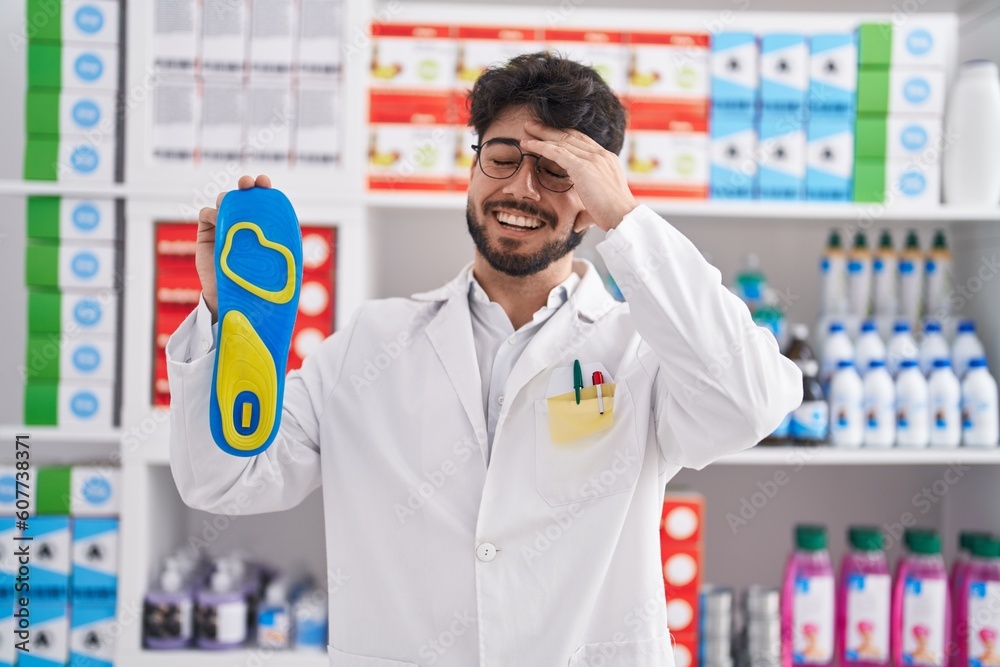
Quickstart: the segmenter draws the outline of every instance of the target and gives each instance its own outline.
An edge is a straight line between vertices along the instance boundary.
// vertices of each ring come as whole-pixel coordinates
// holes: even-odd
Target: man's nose
[[[504,193],[519,199],[541,200],[541,197],[537,180],[537,174],[535,170],[537,160],[535,156],[526,154],[517,172],[509,179],[503,190]]]

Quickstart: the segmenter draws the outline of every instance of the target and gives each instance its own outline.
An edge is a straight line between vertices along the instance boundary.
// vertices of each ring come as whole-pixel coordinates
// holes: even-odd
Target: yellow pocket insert
[[[601,414],[599,410],[596,387],[592,386],[581,389],[581,402],[577,404],[575,391],[547,398],[550,437],[553,443],[566,443],[610,428],[614,422],[614,405],[615,383],[606,383],[601,385],[605,412]]]

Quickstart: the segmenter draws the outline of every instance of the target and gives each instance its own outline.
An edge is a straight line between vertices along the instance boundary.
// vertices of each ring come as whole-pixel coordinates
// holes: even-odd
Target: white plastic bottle
[[[946,203],[973,207],[996,207],[1000,196],[1000,125],[995,121],[1000,115],[1000,87],[997,64],[986,60],[973,60],[962,64],[949,95],[945,123],[947,136],[953,137],[946,147],[942,160],[942,187]]]
[[[952,258],[944,231],[938,229],[933,237],[932,246],[926,257],[925,264],[925,302],[927,316],[948,321],[950,313],[949,297],[953,291]]]
[[[948,343],[943,334],[940,323],[935,320],[929,320],[925,323],[923,340],[920,345],[920,366],[923,373],[929,376],[937,359],[946,359],[950,361],[950,351]]]
[[[960,445],[962,434],[961,405],[961,386],[951,367],[951,361],[947,358],[937,358],[933,363],[933,369],[928,381],[929,400],[931,413],[930,434],[930,446],[953,448]]]
[[[907,359],[902,361],[895,385],[896,389],[896,420],[897,446],[908,448],[923,448],[928,446],[930,417],[929,408],[929,391],[927,381],[916,360]]]
[[[965,374],[972,359],[985,356],[984,346],[975,333],[975,321],[966,319],[959,322],[958,327],[958,332],[952,346],[952,361],[955,374],[961,379]]]
[[[849,313],[860,319],[867,317],[869,313],[872,293],[872,270],[873,256],[867,242],[867,237],[863,231],[859,231],[855,236],[854,245],[849,255],[847,264],[848,296]]]
[[[855,358],[855,363],[858,370],[864,375],[873,360],[886,360],[887,352],[886,347],[878,331],[874,320],[864,320],[857,342]]]
[[[821,259],[820,267],[821,271],[821,316],[841,316],[847,312],[847,261],[846,254],[843,248],[839,231],[834,229],[830,234],[827,246]]]
[[[889,341],[887,352],[887,367],[890,375],[894,378],[898,375],[902,361],[908,359],[919,360],[919,348],[911,333],[910,324],[904,320],[898,320],[893,327],[893,334]]]
[[[899,256],[898,268],[899,276],[899,306],[898,313],[901,318],[915,324],[918,320],[922,306],[924,256],[920,248],[919,239],[916,231],[910,230],[907,234],[904,247]]]
[[[996,380],[988,373],[986,357],[976,357],[970,360],[968,371],[962,383],[962,444],[971,447],[996,447],[1000,438],[1000,410],[998,410],[998,389]]]
[[[840,361],[831,381],[830,392],[830,430],[831,444],[838,447],[851,448],[858,448],[862,446],[864,438],[863,383],[854,366],[853,362],[849,360]]]
[[[864,430],[864,446],[874,448],[891,448],[896,442],[895,384],[886,367],[885,361],[873,360],[863,380]]]
[[[824,389],[828,391],[833,374],[834,374],[841,360],[853,361],[855,357],[854,346],[841,321],[835,321],[830,323],[828,335],[825,340],[823,348],[820,379]]]
[[[873,274],[873,315],[877,322],[880,334],[887,339],[891,336],[893,321],[897,315],[898,305],[898,256],[889,230],[883,230],[880,236],[878,248],[875,253],[872,266]]]

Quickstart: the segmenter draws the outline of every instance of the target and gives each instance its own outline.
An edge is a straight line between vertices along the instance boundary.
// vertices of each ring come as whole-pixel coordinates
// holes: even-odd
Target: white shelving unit
[[[919,522],[943,530],[949,556],[956,530],[974,527],[1000,531],[1000,450],[851,451],[787,447],[758,447],[727,458],[702,471],[683,471],[675,480],[707,495],[706,579],[736,585],[776,583],[795,521],[827,522],[837,557],[846,524],[865,522],[892,528],[909,512]],[[215,175],[211,169],[156,168],[146,163],[146,136],[151,104],[132,109],[126,120],[126,184],[98,187],[17,181],[23,144],[14,136],[6,158],[0,158],[0,205],[15,221],[27,195],[85,195],[123,198],[126,202],[126,271],[122,429],[89,433],[15,426],[0,428],[0,441],[12,442],[14,433],[28,430],[40,461],[120,460],[123,470],[120,613],[137,609],[161,558],[190,539],[209,516],[184,507],[169,475],[169,421],[165,411],[151,409],[153,285],[153,222],[182,219]],[[341,327],[364,299],[410,293],[437,285],[470,259],[470,247],[461,214],[466,204],[463,194],[371,194],[364,192],[368,51],[344,57],[342,163],[337,169],[308,173],[270,168],[272,179],[293,201],[302,222],[338,226],[336,320]],[[817,282],[815,264],[830,226],[876,230],[883,226],[946,227],[952,231],[958,283],[968,281],[1000,248],[1000,208],[974,210],[945,207],[910,209],[893,206],[644,201],[686,233],[729,277],[743,251],[757,250],[773,283],[799,295],[791,306],[793,319],[813,322]],[[513,3],[505,8],[498,21],[528,25],[629,27],[706,29],[723,20],[727,29],[798,27],[787,15],[756,12],[816,12],[830,31],[854,25],[859,11],[871,18],[891,19],[897,9],[894,0],[763,0],[749,13],[730,0],[682,1],[666,19],[666,8],[650,0],[631,0],[625,10],[608,0],[584,4],[575,0],[543,6]],[[317,494],[289,513],[237,518],[211,548],[222,552],[236,545],[278,558],[283,537],[295,533],[294,544],[316,574],[325,571],[321,505]],[[344,34],[356,44],[376,15],[400,21],[496,22],[494,5],[479,1],[422,5],[345,0]],[[1000,60],[1000,19],[977,0],[926,0],[919,11],[957,14],[963,38],[956,53],[958,61],[980,56]],[[258,652],[154,652],[141,649],[141,622],[122,622],[118,665],[210,667],[253,663]],[[148,63],[154,3],[126,0],[128,8],[128,90],[142,85]],[[963,312],[979,320],[994,369],[1000,366],[1000,282],[985,282]],[[324,654],[276,653],[261,662],[271,666],[328,664]],[[17,234],[0,222],[0,257],[20,266]],[[23,2],[0,7],[0,27],[16,30],[24,21]],[[21,300],[0,295],[0,308],[23,313]],[[15,130],[24,125],[17,108],[3,116]],[[16,338],[0,361],[23,356]],[[24,86],[22,77],[2,73],[0,83]],[[926,487],[935,494],[927,507],[917,499]],[[20,405],[19,386],[12,384],[9,405]],[[24,71],[23,53],[4,69]],[[591,233],[580,252],[586,256],[598,239]],[[740,514],[745,498],[755,514],[747,519]],[[759,491],[767,500],[760,508],[753,506]]]

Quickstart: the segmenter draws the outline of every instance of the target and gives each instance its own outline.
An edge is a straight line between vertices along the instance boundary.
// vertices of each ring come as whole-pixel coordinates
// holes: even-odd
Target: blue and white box
[[[929,164],[940,161],[943,148],[943,129],[941,116],[925,115],[890,115],[886,122],[886,160],[902,159],[907,160],[918,159]]]
[[[819,114],[843,117],[853,117],[856,107],[858,59],[857,38],[855,33],[814,34],[810,39],[810,64],[809,107],[811,117]]]
[[[8,520],[13,522],[14,513],[20,510],[17,505],[17,469],[13,466],[0,466],[0,515],[5,526]],[[27,502],[26,509],[31,517],[35,515],[35,494],[31,488],[21,486],[25,495],[20,499]],[[8,540],[0,544],[11,544]],[[2,535],[6,535],[5,531]]]
[[[74,602],[70,611],[71,626],[69,667],[112,667],[117,644],[117,636],[122,633],[116,626],[114,605],[80,605]]]
[[[754,198],[754,187],[757,177],[757,130],[754,116],[750,113],[744,114],[717,113],[710,117],[710,199],[736,199],[747,200]]]
[[[892,67],[889,76],[889,84],[888,113],[895,114],[899,113],[937,115],[943,114],[945,103],[945,78],[944,71],[940,69],[928,69],[916,67]]]
[[[852,182],[854,155],[854,124],[852,118],[821,117],[812,116],[809,121],[807,133],[807,161],[806,200],[830,202],[847,202],[853,200]]]
[[[13,605],[17,595],[15,588],[16,579],[19,567],[18,557],[16,552],[20,542],[14,539],[22,532],[16,527],[16,519],[11,516],[2,516],[0,520],[0,608],[0,615],[5,612],[13,613]],[[5,634],[0,640],[0,647],[6,638]],[[22,543],[30,546],[30,541]]]
[[[939,17],[934,20],[920,20],[910,15],[902,26],[894,24],[892,29],[891,62],[893,67],[901,65],[940,68],[945,66],[949,37],[958,33],[953,17]]]
[[[36,516],[29,519],[24,535],[33,538],[30,542],[31,564],[31,603],[50,604],[65,604],[68,598],[72,558],[69,521],[69,516]],[[33,612],[32,617],[34,625],[36,619]]]
[[[806,163],[806,136],[804,122],[800,114],[778,114],[763,114],[760,121],[759,140],[760,144],[758,152],[761,158],[758,175],[758,195],[761,200],[796,201],[805,198]]]
[[[17,663],[18,667],[64,667],[69,661],[69,629],[68,607],[65,601],[61,603],[37,603],[33,597],[30,606],[30,652],[19,652]]]
[[[13,667],[17,658],[17,650],[15,644],[18,640],[15,634],[16,626],[14,616],[14,610],[15,604],[12,598],[8,597],[0,597],[0,667]]]
[[[62,0],[62,41],[67,42],[75,42],[117,44],[119,40],[119,3],[106,0]]]
[[[115,137],[111,136],[98,136],[96,141],[83,137],[76,139],[69,138],[59,141],[58,146],[56,170],[59,181],[94,181],[111,182],[114,177],[114,168],[117,143]]]
[[[60,240],[69,240],[85,242],[96,241],[116,241],[117,234],[113,200],[107,199],[88,199],[62,198],[59,204],[59,211],[58,232]]]
[[[764,113],[776,111],[797,111],[805,107],[809,83],[809,54],[805,36],[796,34],[764,34],[761,40],[760,74],[761,82],[761,106]]]
[[[898,205],[915,206],[938,206],[941,200],[941,169],[938,163],[927,164],[917,160],[900,159],[886,162],[886,190],[885,198],[886,206]]]
[[[117,576],[119,537],[119,520],[114,518],[72,518],[73,536],[72,598],[74,604],[86,604],[102,606],[114,606],[117,592]]]
[[[121,473],[120,468],[109,466],[73,466],[71,471],[70,490],[71,514],[76,517],[116,517],[120,511],[120,503]]]
[[[730,32],[721,32],[712,37],[710,60],[711,74],[711,85],[710,102],[713,112],[752,114],[756,111],[760,91],[759,46],[756,35],[752,33]]]

